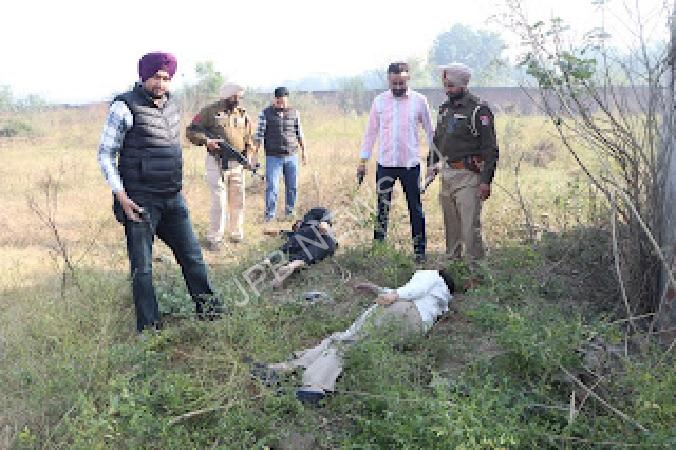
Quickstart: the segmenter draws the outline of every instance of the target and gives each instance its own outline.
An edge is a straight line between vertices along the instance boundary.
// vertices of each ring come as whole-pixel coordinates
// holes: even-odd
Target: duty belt
[[[450,161],[448,164],[450,168],[457,169],[465,169],[476,173],[480,173],[483,166],[483,158],[480,156],[467,156],[460,160]]]

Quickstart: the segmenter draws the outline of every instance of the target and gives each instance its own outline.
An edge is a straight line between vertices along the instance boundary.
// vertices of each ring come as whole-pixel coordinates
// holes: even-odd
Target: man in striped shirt
[[[358,177],[363,177],[366,172],[366,167],[377,137],[379,152],[376,173],[377,207],[377,218],[374,234],[374,240],[383,241],[387,233],[389,211],[392,193],[396,179],[400,181],[407,201],[415,256],[417,262],[424,261],[426,244],[424,212],[422,208],[420,190],[420,154],[418,128],[419,123],[426,133],[428,143],[432,143],[433,131],[428,103],[423,95],[408,88],[409,74],[408,63],[396,62],[388,66],[388,81],[390,89],[378,95],[373,101],[366,131],[360,153],[360,162],[358,168]]]

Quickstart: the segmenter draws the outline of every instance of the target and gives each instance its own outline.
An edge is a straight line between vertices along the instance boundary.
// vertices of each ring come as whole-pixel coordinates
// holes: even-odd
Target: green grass
[[[344,329],[368,302],[357,298],[346,288],[331,291],[335,303],[308,305],[295,299],[311,279],[314,287],[331,288],[340,282],[327,263],[303,274],[289,285],[285,303],[272,304],[262,296],[243,307],[233,307],[232,315],[221,322],[203,323],[189,318],[175,319],[165,331],[142,342],[121,330],[131,318],[127,297],[119,298],[122,279],[86,285],[84,296],[70,296],[70,304],[47,307],[33,320],[33,332],[25,334],[21,346],[8,346],[1,384],[14,392],[5,410],[28,418],[12,444],[17,448],[208,448],[215,444],[221,448],[276,448],[294,436],[311,436],[315,446],[329,448],[559,448],[562,439],[583,438],[589,440],[665,446],[674,438],[672,426],[676,415],[672,396],[676,383],[672,364],[657,365],[649,358],[625,360],[626,369],[602,383],[607,400],[651,430],[649,434],[641,433],[591,399],[573,424],[568,422],[568,400],[572,386],[560,380],[560,364],[574,372],[582,367],[577,349],[592,336],[612,336],[613,326],[568,313],[556,300],[540,297],[538,280],[531,275],[546,262],[545,256],[519,245],[506,248],[486,262],[484,269],[489,280],[471,294],[457,297],[459,310],[429,336],[402,352],[378,339],[353,347],[346,355],[346,370],[338,385],[339,393],[329,398],[322,409],[304,407],[292,397],[298,378],[284,380],[279,390],[266,388],[249,378],[247,359],[270,361],[285,359],[291,351],[310,345],[329,332]],[[366,270],[364,262],[371,262],[369,275],[382,284],[397,285],[414,271],[406,255],[385,246],[372,251],[352,249],[337,257],[337,263],[356,273]],[[457,371],[443,368],[445,355],[477,351]],[[491,338],[499,350],[492,354],[480,352],[486,339]],[[193,411],[205,412],[173,422],[177,417]],[[73,320],[76,309],[84,320]],[[452,268],[461,276],[462,266]],[[516,272],[527,274],[515,280]],[[93,297],[97,304],[86,304]]]
[[[454,299],[454,311],[425,338],[400,352],[379,338],[355,346],[346,354],[346,369],[338,384],[339,393],[326,399],[322,408],[305,407],[293,398],[298,376],[284,380],[277,390],[267,388],[249,377],[249,361],[279,361],[337,330],[345,329],[370,301],[355,294],[348,284],[365,278],[385,286],[399,286],[413,274],[408,223],[401,194],[396,196],[388,245],[371,247],[373,193],[370,187],[354,188],[354,164],[365,117],[343,117],[317,106],[305,123],[311,161],[301,174],[301,207],[318,204],[353,212],[355,199],[365,203],[354,220],[339,222],[339,232],[346,233],[336,257],[302,272],[278,293],[264,287],[258,295],[244,296],[235,280],[278,244],[274,239],[259,237],[261,196],[254,189],[247,199],[247,244],[231,254],[206,255],[214,285],[231,309],[231,315],[219,322],[196,322],[178,267],[172,262],[154,263],[158,299],[168,327],[158,335],[140,341],[133,331],[134,320],[122,233],[109,214],[109,194],[93,158],[103,113],[52,112],[22,119],[36,130],[36,142],[4,141],[0,202],[11,207],[12,214],[0,213],[2,247],[0,328],[0,448],[224,448],[313,448],[420,448],[459,449],[671,447],[676,444],[675,370],[672,356],[651,345],[631,353],[612,371],[604,372],[596,390],[607,402],[650,431],[645,434],[591,397],[571,422],[569,404],[574,385],[562,378],[561,366],[593,385],[579,350],[596,338],[612,344],[622,344],[623,323],[609,323],[623,317],[612,267],[609,239],[586,187],[560,148],[546,168],[523,163],[519,181],[538,228],[536,243],[526,243],[521,207],[499,188],[484,209],[484,229],[491,253],[480,266],[482,285]],[[26,192],[41,201],[46,172],[59,182],[54,214],[68,248],[76,258],[77,287],[68,274],[65,291],[61,292],[61,272],[50,231],[41,227],[25,205]],[[206,189],[202,180],[203,156],[199,148],[186,148],[186,196],[200,237],[206,225]],[[498,118],[499,133],[516,140],[508,152],[529,151],[547,135],[542,118]],[[435,188],[425,198],[432,263],[444,246]],[[333,302],[309,304],[300,297],[305,290],[324,290]],[[496,183],[511,191],[517,178],[508,166],[499,168]],[[465,264],[442,262],[453,272],[459,285],[470,276]],[[167,257],[168,249],[158,244],[156,253]],[[504,162],[517,156],[506,152]]]

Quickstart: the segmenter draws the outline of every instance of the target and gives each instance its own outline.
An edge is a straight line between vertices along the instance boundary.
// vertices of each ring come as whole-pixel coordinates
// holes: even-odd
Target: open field
[[[111,217],[109,191],[99,171],[95,154],[105,109],[97,108],[85,111],[75,110],[47,112],[27,118],[36,130],[37,137],[9,140],[0,143],[4,161],[0,174],[3,181],[0,192],[3,207],[0,213],[0,245],[9,257],[3,259],[0,280],[4,286],[21,286],[46,278],[44,262],[48,260],[53,239],[51,231],[41,226],[27,201],[30,196],[43,208],[48,186],[55,188],[55,218],[74,255],[82,253],[88,265],[108,267],[126,264],[123,233]],[[370,209],[375,202],[372,181],[357,191],[354,172],[365,121],[365,117],[346,117],[316,106],[316,114],[307,114],[304,120],[309,146],[310,162],[302,171],[299,186],[300,209],[321,204],[337,209],[353,208],[353,202]],[[537,145],[545,142],[556,159],[546,168],[527,167],[520,179],[525,200],[539,220],[544,213],[552,227],[560,228],[572,223],[570,199],[577,203],[576,194],[581,178],[572,160],[562,153],[546,129],[546,120],[538,117],[530,118],[502,117],[498,125],[502,140],[509,140],[509,150],[538,152]],[[519,203],[514,200],[514,177],[511,168],[501,166],[491,202],[486,203],[485,238],[492,247],[520,230],[522,222]],[[190,207],[194,223],[202,238],[207,221],[208,192],[204,180],[204,149],[191,146],[186,142],[184,191]],[[263,184],[249,178],[247,202],[247,249],[257,247],[263,239],[261,228]],[[443,233],[437,198],[438,182],[425,196],[431,252],[440,252],[443,248]],[[394,243],[408,251],[408,232],[407,213],[401,190],[397,190],[392,220]],[[364,242],[370,238],[370,227],[359,233],[350,233],[355,242],[342,243],[348,245]],[[559,198],[560,208],[552,208],[551,199]],[[108,257],[118,253],[119,261],[111,261]],[[513,162],[515,158],[507,153],[503,158]],[[222,254],[212,263],[223,263]],[[368,177],[373,178],[373,163]],[[514,130],[519,134],[511,138]]]
[[[583,355],[576,351],[596,338],[621,345],[621,319],[605,221],[607,210],[554,137],[544,117],[497,116],[502,155],[492,194],[484,209],[484,235],[490,253],[484,265],[485,283],[455,299],[455,310],[423,341],[400,353],[378,341],[360,346],[347,354],[348,369],[338,384],[340,391],[320,409],[304,407],[293,398],[293,379],[272,390],[249,378],[248,360],[282,360],[292,352],[348,325],[368,302],[356,296],[348,284],[365,278],[390,287],[404,282],[413,271],[407,212],[399,187],[395,195],[388,246],[371,249],[372,213],[375,204],[372,162],[368,183],[357,189],[355,169],[366,116],[347,116],[308,100],[301,106],[310,162],[302,168],[299,185],[299,211],[322,204],[337,212],[340,248],[336,257],[298,275],[279,293],[261,283],[260,295],[243,294],[235,280],[279,243],[262,233],[263,186],[247,180],[246,242],[206,256],[213,282],[233,311],[222,322],[202,323],[183,317],[191,309],[180,274],[166,247],[156,244],[155,283],[170,326],[159,335],[141,343],[135,332],[123,229],[112,219],[110,193],[97,166],[96,151],[106,109],[57,110],[19,116],[33,131],[21,137],[0,140],[0,252],[0,447],[33,448],[606,448],[625,445],[666,448],[676,443],[676,379],[671,355],[646,350],[640,360],[622,359],[622,370],[599,381],[599,394],[629,418],[622,418],[561,375],[562,367],[586,381]],[[184,191],[198,235],[203,239],[208,219],[208,193],[204,177],[204,149],[185,145]],[[448,264],[461,279],[467,268],[443,259],[443,231],[436,182],[424,198],[431,265]],[[307,290],[326,291],[334,302],[309,306],[298,299]]]

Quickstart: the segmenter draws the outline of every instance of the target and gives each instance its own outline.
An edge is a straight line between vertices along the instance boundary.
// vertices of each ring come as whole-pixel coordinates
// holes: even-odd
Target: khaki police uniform
[[[461,98],[445,101],[440,107],[434,141],[437,150],[430,153],[428,163],[430,167],[439,162],[443,162],[440,172],[441,178],[441,188],[439,197],[443,213],[446,241],[446,253],[455,258],[464,257],[467,261],[471,262],[484,256],[484,248],[481,233],[481,214],[482,202],[479,196],[479,183],[491,184],[499,154],[494,127],[494,118],[490,108],[477,97],[466,91]]]
[[[222,170],[220,159],[214,154],[207,152],[205,161],[206,177],[210,193],[210,224],[207,234],[207,240],[212,243],[221,242],[224,236],[226,225],[230,240],[241,241],[244,237],[245,178],[242,165],[230,159],[227,170]],[[193,119],[186,133],[189,140],[196,145],[206,145],[208,132],[210,138],[222,138],[236,150],[246,155],[250,154],[253,150],[252,126],[250,118],[243,108],[237,107],[230,111],[226,111],[225,100],[220,100],[203,108]]]

